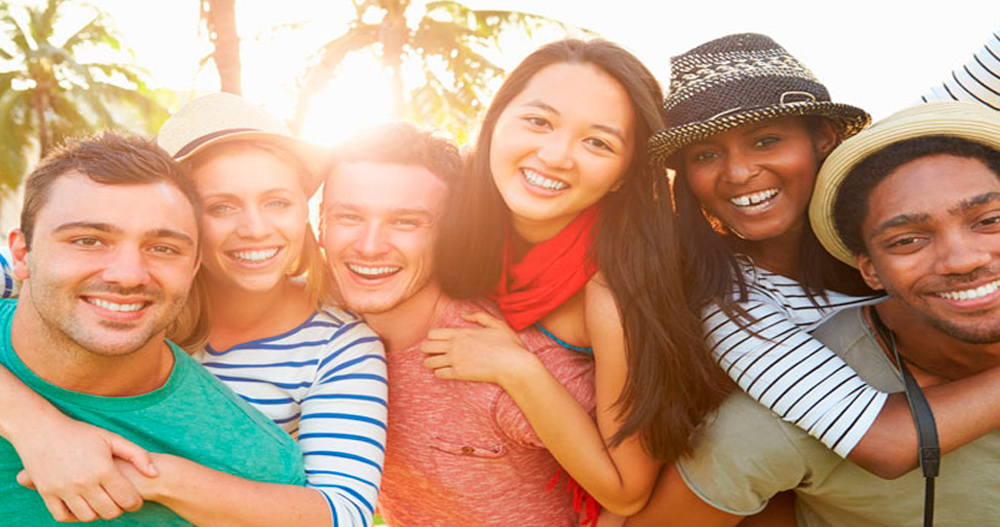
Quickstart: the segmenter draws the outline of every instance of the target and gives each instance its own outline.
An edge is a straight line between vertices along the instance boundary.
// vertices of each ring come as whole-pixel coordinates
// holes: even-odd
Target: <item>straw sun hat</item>
[[[182,161],[214,145],[237,140],[259,140],[275,144],[296,156],[310,173],[307,190],[310,194],[317,189],[329,165],[329,155],[327,150],[295,138],[281,120],[269,114],[259,107],[238,96],[227,93],[215,93],[195,98],[186,104],[167,120],[160,130],[157,139],[158,145],[165,150],[177,161]]]
[[[831,101],[828,91],[805,66],[772,39],[764,35],[746,33],[726,36],[706,43],[671,59],[671,80],[663,107],[668,128],[655,133],[649,140],[649,157],[660,165],[667,165],[670,157],[687,145],[734,128],[772,118],[793,115],[813,115],[827,117],[833,122],[842,140],[869,125],[870,117],[863,109]]]
[[[880,121],[869,128],[844,142],[829,155],[818,174],[809,211],[810,220],[815,234],[827,251],[840,260],[856,267],[855,257],[843,242],[834,220],[834,207],[840,187],[856,165],[868,157],[894,143],[925,136],[946,136],[962,138],[982,144],[1000,152],[1000,113],[977,104],[947,101],[923,104],[900,111]]]

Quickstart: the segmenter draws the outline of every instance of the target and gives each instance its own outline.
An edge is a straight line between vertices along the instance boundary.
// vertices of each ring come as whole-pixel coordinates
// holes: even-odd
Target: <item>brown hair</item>
[[[441,180],[451,189],[456,185],[461,174],[462,162],[457,146],[451,141],[438,135],[433,131],[420,129],[412,123],[404,121],[396,121],[375,126],[366,130],[340,145],[334,151],[331,172],[336,170],[338,163],[366,162],[417,166],[425,168]]]
[[[650,454],[671,462],[690,448],[691,436],[708,412],[717,406],[730,386],[707,352],[701,335],[700,318],[690,310],[685,296],[669,198],[669,190],[664,172],[649,163],[644,149],[651,132],[664,127],[659,107],[662,95],[654,76],[631,53],[608,41],[563,40],[544,46],[527,57],[505,80],[487,112],[466,174],[453,198],[439,243],[438,273],[446,293],[462,298],[487,295],[500,280],[505,231],[510,221],[510,212],[493,182],[490,166],[490,144],[498,118],[536,73],[550,65],[564,63],[593,65],[613,78],[627,91],[635,116],[635,152],[618,190],[605,196],[592,253],[612,291],[624,325],[628,371],[626,384],[616,403],[625,422],[611,440],[615,444],[637,433]]]
[[[108,185],[139,185],[166,182],[176,187],[191,204],[195,213],[199,234],[201,230],[200,199],[188,172],[181,167],[163,150],[152,141],[136,136],[109,131],[81,139],[71,140],[50,152],[28,176],[25,183],[24,199],[20,222],[20,228],[24,235],[26,245],[30,248],[36,219],[39,212],[48,201],[52,185],[61,177],[74,173],[81,174],[98,183]]]
[[[206,343],[211,325],[204,271],[200,271],[196,276],[187,304],[175,324],[177,332],[167,333],[177,344],[189,350],[200,348]],[[308,192],[309,172],[300,159],[289,151],[265,140],[234,140],[215,145],[183,161],[181,165],[192,174],[213,159],[253,150],[266,152],[293,167],[300,178],[304,192]],[[318,306],[333,301],[331,288],[332,280],[311,226],[307,225],[303,247],[289,276],[304,276],[307,291],[311,302]]]

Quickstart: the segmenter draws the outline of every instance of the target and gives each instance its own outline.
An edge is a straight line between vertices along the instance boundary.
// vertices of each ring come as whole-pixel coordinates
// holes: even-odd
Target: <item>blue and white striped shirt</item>
[[[308,485],[322,492],[330,505],[334,526],[372,526],[385,451],[387,407],[386,363],[382,343],[357,315],[327,305],[298,327],[280,335],[239,344],[225,351],[214,350],[210,347],[194,355],[202,365],[298,440],[303,452]]]
[[[967,63],[955,69],[951,73],[940,85],[932,87],[930,91],[921,98],[923,102],[950,100],[973,102],[984,105],[1000,112],[1000,29],[989,37],[982,47],[978,49]]]

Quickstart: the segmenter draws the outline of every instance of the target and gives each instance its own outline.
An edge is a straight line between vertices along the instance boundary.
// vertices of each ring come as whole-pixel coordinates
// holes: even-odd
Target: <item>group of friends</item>
[[[466,155],[443,136],[403,121],[377,126],[329,150],[293,138],[281,121],[233,94],[194,98],[167,121],[153,141],[112,132],[69,142],[46,157],[27,177],[20,227],[9,234],[4,293],[0,312],[0,518],[31,526],[78,520],[116,525],[371,526],[376,510],[390,526],[797,526],[996,525],[1000,517],[1000,313],[1000,36],[994,34],[968,65],[919,103],[872,125],[866,111],[834,101],[812,72],[768,36],[738,33],[707,42],[671,60],[672,74],[665,98],[653,74],[629,52],[609,41],[562,40],[537,49],[507,76],[484,116],[475,144]],[[318,230],[309,225],[309,198],[323,193]]]

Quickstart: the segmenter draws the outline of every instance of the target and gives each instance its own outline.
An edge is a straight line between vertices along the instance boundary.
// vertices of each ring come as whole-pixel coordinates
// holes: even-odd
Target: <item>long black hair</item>
[[[510,212],[493,181],[490,166],[490,145],[499,116],[536,73],[553,64],[570,63],[593,65],[614,78],[627,92],[634,110],[636,149],[618,190],[602,198],[603,207],[591,253],[612,291],[624,326],[628,372],[625,388],[616,403],[624,422],[612,439],[613,445],[636,433],[650,454],[671,462],[689,449],[692,435],[708,412],[717,406],[730,386],[709,356],[701,336],[700,319],[690,308],[685,293],[666,172],[651,165],[644,150],[651,132],[664,126],[660,111],[661,91],[653,75],[631,53],[608,41],[565,40],[546,45],[528,56],[506,79],[487,111],[475,148],[468,160],[466,173],[454,195],[438,246],[436,268],[445,293],[461,299],[491,294],[500,279],[506,229],[510,222]]]

